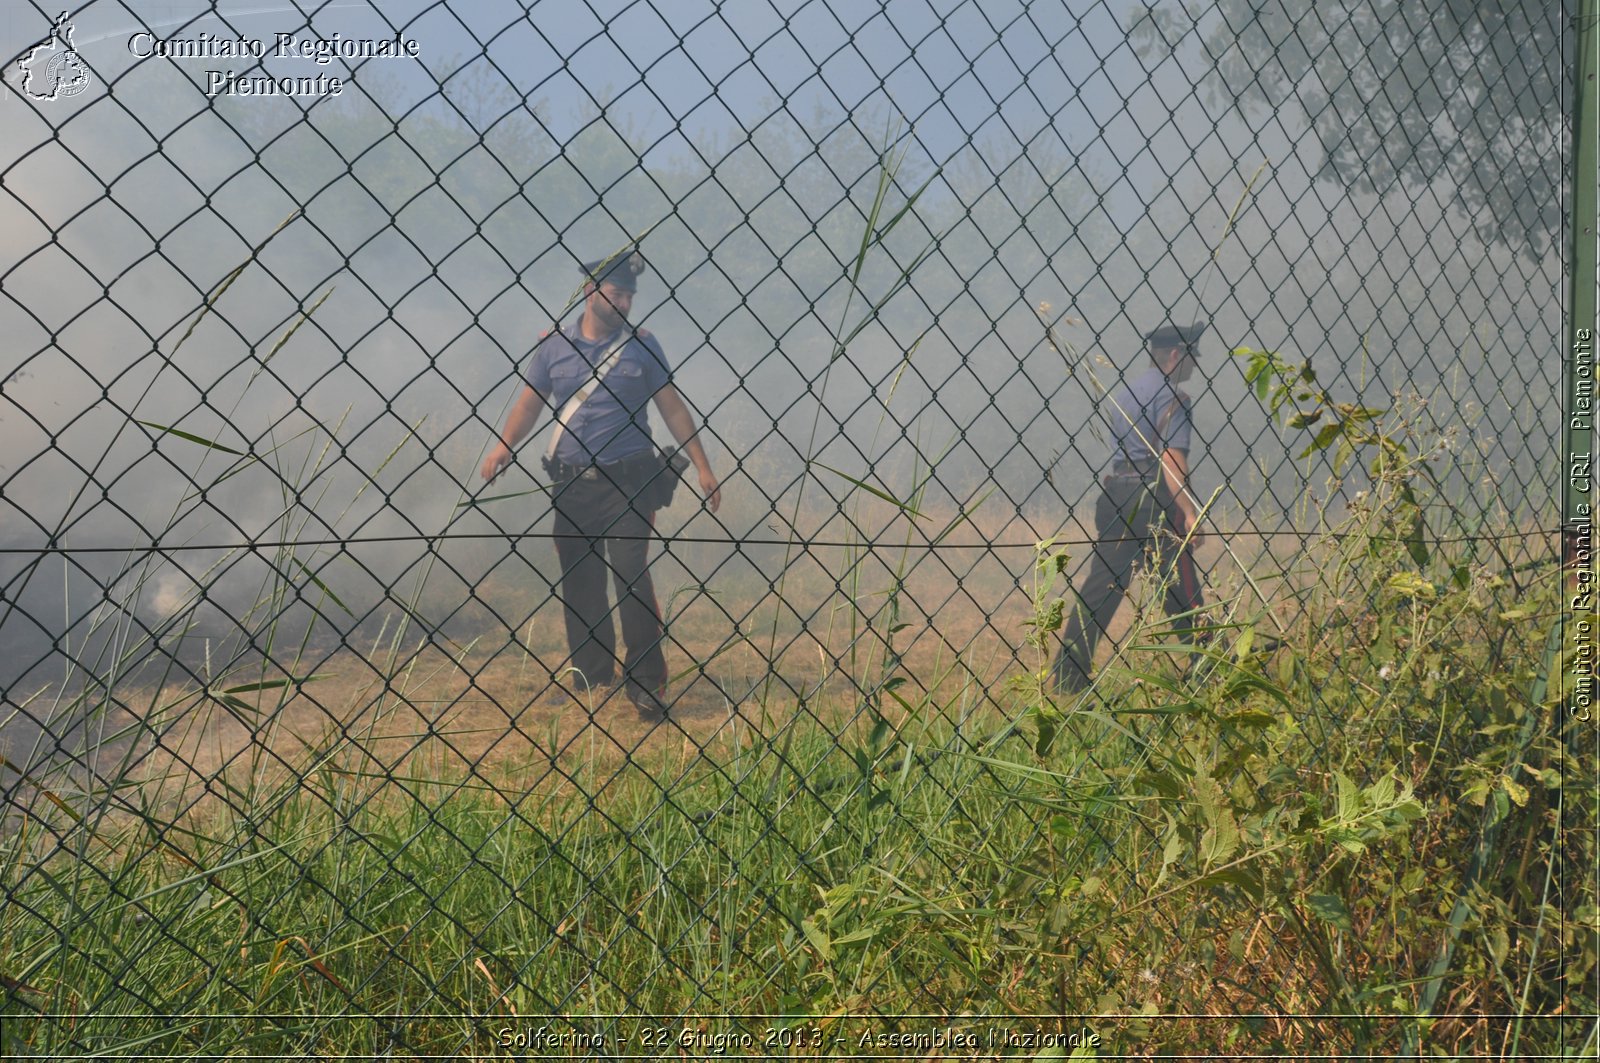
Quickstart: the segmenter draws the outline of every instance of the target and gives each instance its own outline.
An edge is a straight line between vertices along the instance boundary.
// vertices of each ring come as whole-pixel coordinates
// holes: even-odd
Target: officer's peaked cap
[[[1168,348],[1196,345],[1209,326],[1209,322],[1197,322],[1187,325],[1179,325],[1169,322],[1150,331],[1145,337],[1146,343],[1153,348]]]
[[[581,270],[590,281],[597,285],[610,283],[623,290],[637,291],[637,277],[645,270],[645,262],[637,250],[616,253],[604,258],[582,264]]]

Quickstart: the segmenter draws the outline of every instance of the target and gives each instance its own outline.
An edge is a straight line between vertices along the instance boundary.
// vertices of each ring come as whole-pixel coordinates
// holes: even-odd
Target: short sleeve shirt
[[[1160,369],[1152,365],[1131,381],[1121,387],[1107,413],[1111,421],[1116,442],[1118,463],[1146,469],[1153,468],[1161,453],[1170,449],[1187,455],[1191,443],[1192,427],[1189,397],[1175,387]]]
[[[615,363],[567,424],[556,449],[556,459],[573,465],[610,464],[650,452],[653,447],[647,407],[657,393],[672,382],[672,372],[658,340],[644,329],[636,329],[627,340]],[[605,359],[618,335],[591,342],[584,339],[577,324],[546,335],[536,347],[526,375],[526,381],[554,412],[560,411],[572,395],[591,381],[597,364]]]

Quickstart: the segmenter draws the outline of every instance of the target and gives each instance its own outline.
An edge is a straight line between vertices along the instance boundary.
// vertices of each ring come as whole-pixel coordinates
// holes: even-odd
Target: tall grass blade
[[[897,498],[886,490],[876,487],[839,470],[820,462],[810,462],[808,465],[823,469],[836,475],[865,491],[889,503],[904,512],[919,519],[925,519],[925,515],[910,503]]]
[[[163,434],[170,434],[210,449],[219,451],[236,456],[250,458],[255,461],[254,456],[203,437],[174,427],[136,419],[136,423],[155,430]]]

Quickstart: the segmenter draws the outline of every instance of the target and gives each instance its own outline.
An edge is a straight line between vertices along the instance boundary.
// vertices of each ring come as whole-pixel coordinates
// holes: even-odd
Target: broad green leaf
[[[868,927],[832,938],[831,943],[832,948],[836,950],[855,945],[863,944],[872,940],[880,932],[878,927]]]
[[[819,927],[813,920],[807,919],[802,922],[802,932],[807,940],[817,952],[819,958],[825,962],[831,961],[832,955],[832,947],[827,933]]]
[[[1242,864],[1220,869],[1195,880],[1195,885],[1205,887],[1224,885],[1235,887],[1243,891],[1252,902],[1259,905],[1265,899],[1265,884],[1257,871]]]
[[[1424,600],[1433,600],[1437,595],[1437,588],[1431,583],[1415,573],[1407,572],[1398,572],[1386,581],[1386,586],[1389,590],[1409,598]]]
[[[1390,775],[1385,775],[1369,786],[1366,792],[1369,803],[1374,807],[1381,807],[1389,805],[1393,800],[1396,794],[1394,777]]]
[[[1325,425],[1319,430],[1313,441],[1298,457],[1303,458],[1326,448],[1339,438],[1344,431],[1344,425],[1338,422],[1334,422]]]
[[[1525,807],[1529,798],[1529,791],[1525,786],[1513,779],[1508,775],[1502,774],[1499,781],[1501,786],[1509,797],[1511,801],[1519,807]]]
[[[1306,899],[1307,906],[1320,919],[1342,930],[1349,931],[1354,930],[1350,915],[1343,901],[1337,896],[1329,894],[1311,894]]]
[[[1036,724],[1037,730],[1034,748],[1034,752],[1040,757],[1048,755],[1057,735],[1057,724],[1053,713],[1039,712],[1036,717]]]
[[[1193,789],[1206,830],[1201,835],[1198,854],[1202,865],[1207,867],[1226,862],[1237,848],[1240,838],[1238,829],[1221,784],[1212,775],[1200,774],[1194,778]]]
[[[1199,856],[1203,866],[1212,866],[1226,862],[1238,848],[1240,837],[1238,829],[1232,813],[1226,809],[1221,809],[1215,820],[1201,836]]]
[[[1168,834],[1163,848],[1161,865],[1153,888],[1159,888],[1167,877],[1171,868],[1181,857],[1185,847],[1183,839],[1176,822],[1168,815]]]
[[[1349,778],[1341,772],[1335,771],[1334,776],[1337,792],[1337,815],[1340,822],[1350,822],[1358,817],[1361,809],[1361,792],[1359,787]]]

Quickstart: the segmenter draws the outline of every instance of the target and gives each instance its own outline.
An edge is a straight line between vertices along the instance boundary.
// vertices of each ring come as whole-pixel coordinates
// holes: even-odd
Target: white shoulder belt
[[[594,366],[590,380],[581,388],[572,394],[555,415],[555,426],[551,435],[546,456],[554,461],[558,444],[572,418],[601,383],[620,358],[622,352],[632,335],[625,328],[607,349],[598,364]]]

